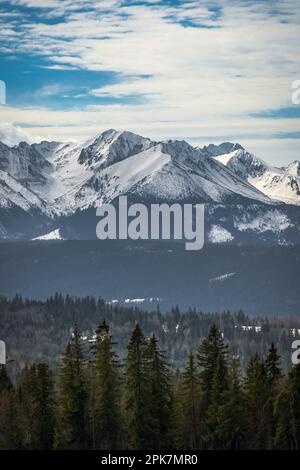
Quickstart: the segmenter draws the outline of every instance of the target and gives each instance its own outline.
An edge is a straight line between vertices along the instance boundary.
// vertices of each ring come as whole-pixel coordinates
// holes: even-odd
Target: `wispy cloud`
[[[17,144],[21,141],[25,141],[29,143],[33,142],[33,136],[28,133],[18,126],[15,126],[10,123],[6,122],[1,122],[0,125],[0,141],[4,143],[9,146],[12,146]]]
[[[300,14],[297,0],[262,1],[224,0],[140,1],[106,0],[99,1],[51,0],[44,4],[37,0],[12,0],[13,9],[22,8],[23,18],[0,18],[3,23],[0,33],[2,47],[10,48],[12,53],[44,58],[47,70],[105,72],[117,74],[118,79],[90,89],[89,96],[133,99],[131,104],[87,107],[73,110],[71,116],[62,109],[55,112],[56,127],[60,124],[69,137],[68,125],[80,127],[80,133],[88,132],[87,122],[92,128],[99,126],[128,127],[169,136],[226,135],[227,132],[252,136],[274,135],[279,132],[294,132],[299,124],[299,119],[273,119],[269,111],[291,106],[291,81],[298,78],[299,62],[295,47],[298,41],[300,29]],[[35,119],[31,109],[10,109],[11,118],[20,123],[43,122],[44,128],[51,127],[54,114],[40,107],[34,111]],[[136,104],[135,97],[142,97],[142,103]]]

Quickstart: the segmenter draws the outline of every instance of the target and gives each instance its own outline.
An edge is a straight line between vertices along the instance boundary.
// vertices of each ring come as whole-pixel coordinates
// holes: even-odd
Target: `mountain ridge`
[[[243,147],[224,154],[214,155],[213,157],[246,181],[269,197],[270,199],[290,204],[300,205],[300,163],[296,160],[286,167],[278,168],[268,164],[261,159],[248,152]]]
[[[294,227],[294,235],[284,242],[294,241],[299,227],[297,207],[300,202],[300,176],[298,179],[299,162],[295,161],[285,168],[273,167],[246,151],[239,143],[225,142],[219,145],[211,144],[202,148],[194,147],[185,141],[176,140],[154,141],[128,131],[110,129],[83,142],[71,142],[43,141],[32,145],[22,142],[13,148],[0,143],[0,239],[19,238],[2,221],[12,214],[21,210],[32,226],[33,238],[45,235],[49,232],[34,229],[35,214],[45,221],[45,229],[57,230],[67,219],[71,219],[104,203],[115,201],[119,195],[128,195],[129,199],[141,202],[158,202],[205,203],[208,208],[207,213],[211,219],[211,240],[216,240],[216,234],[220,234],[221,240],[229,241],[240,239],[231,234],[232,230],[242,232],[256,228],[262,226],[275,214],[277,220],[289,221],[278,225],[290,229]],[[231,221],[230,228],[217,224],[216,217],[220,212]],[[263,222],[254,222],[255,205],[261,208],[257,212],[263,212]],[[296,211],[296,221],[285,214]],[[26,229],[23,235],[26,240]]]

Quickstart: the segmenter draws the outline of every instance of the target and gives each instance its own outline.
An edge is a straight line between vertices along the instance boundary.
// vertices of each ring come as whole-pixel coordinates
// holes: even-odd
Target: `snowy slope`
[[[60,147],[64,145],[63,143],[55,141],[42,141],[39,143],[35,143],[31,146],[50,162],[54,157],[55,156],[57,151]]]
[[[250,185],[238,177],[232,172],[219,163],[203,154],[200,150],[194,148],[185,142],[175,141],[162,144],[162,152],[170,155],[170,160],[167,165],[150,180],[144,183],[142,188],[144,196],[147,190],[153,198],[156,194],[168,200],[177,200],[192,199],[204,202],[215,202],[220,203],[233,202],[240,198],[244,198],[267,203],[272,203],[268,198]]]
[[[172,141],[157,143],[129,132],[122,132],[111,129],[83,143],[73,143],[43,142],[30,146],[24,143],[11,149],[5,146],[0,149],[1,169],[21,182],[48,205],[52,213],[69,215],[75,211],[85,209],[116,197],[129,191],[145,197],[154,197],[178,200],[193,198],[208,202],[228,202],[240,197],[267,203],[271,202],[267,197],[234,172],[207,156],[205,152],[195,148],[183,141]],[[224,149],[232,148],[233,144],[226,143]]]
[[[51,220],[45,226],[39,225],[33,233],[38,232],[38,237],[58,237],[57,220],[70,221],[68,232],[75,236],[81,223],[77,221],[78,214],[83,214],[104,203],[115,199],[123,193],[136,201],[158,202],[207,203],[207,227],[208,239],[215,243],[224,243],[239,240],[250,233],[262,233],[264,238],[271,232],[277,237],[285,232],[284,242],[290,238],[294,242],[299,234],[297,214],[292,208],[300,204],[299,162],[294,162],[286,168],[275,168],[249,153],[240,144],[227,142],[220,145],[209,145],[203,149],[195,148],[183,140],[156,142],[130,132],[111,129],[80,143],[42,142],[30,145],[23,143],[11,148],[0,142],[0,209],[5,211],[5,221],[14,208],[30,213],[36,211]],[[2,214],[0,213],[1,232],[10,233]],[[222,221],[216,218],[220,212]],[[259,206],[259,221],[256,214]],[[287,207],[283,202],[293,205]],[[74,221],[76,227],[71,226]]]
[[[56,199],[54,204],[66,212],[78,209],[86,209],[92,206],[97,206],[106,201],[110,201],[122,194],[124,194],[132,188],[132,186],[149,176],[153,175],[169,161],[169,156],[162,154],[159,145],[132,156],[101,169],[91,171],[90,167],[83,168],[83,172],[76,174],[77,182],[69,191]],[[73,175],[77,171],[73,166]]]
[[[221,150],[213,158],[220,162],[254,187],[273,200],[280,201],[289,204],[293,204],[300,205],[300,187],[299,162],[294,162],[286,168],[278,168],[268,165],[260,159],[249,153],[245,149],[241,148],[229,153],[220,154]]]
[[[0,171],[0,207],[7,209],[15,207],[15,206],[27,212],[33,209],[38,209],[42,212],[46,214],[51,215],[51,210],[47,206],[44,201],[39,198],[36,194],[29,189],[24,186],[18,181],[7,173],[1,170]]]
[[[58,229],[56,229],[46,234],[36,237],[35,237],[31,240],[63,240],[63,238],[60,234],[60,230]]]
[[[119,159],[110,164],[111,152],[106,148],[99,158],[89,163],[79,163],[80,157],[71,165],[65,163],[57,172],[58,177],[63,184],[65,192],[54,200],[56,207],[65,212],[88,208],[112,200],[122,194],[135,194],[147,199],[178,200],[194,200],[210,202],[221,202],[238,197],[247,198],[257,201],[272,203],[265,196],[218,163],[209,158],[204,156],[186,142],[172,142],[149,145],[149,142],[143,142],[143,146],[148,148],[132,156],[128,150],[126,159],[123,153]],[[75,149],[78,155],[79,149]],[[65,174],[68,167],[68,175]]]
[[[79,156],[79,164],[87,163],[92,168],[106,167],[113,164],[144,151],[154,145],[150,140],[127,131],[118,131],[111,129],[104,132],[94,139],[93,142],[88,141],[84,145]]]
[[[60,213],[64,213],[68,214],[77,209],[85,208],[94,203],[106,195],[99,192],[99,181],[103,180],[105,168],[121,161],[154,145],[150,140],[129,132],[116,131],[111,129],[101,134],[82,143],[77,143],[57,144],[51,152],[51,162],[53,170],[49,176],[47,184],[39,187],[35,188],[39,195],[47,199],[54,209]]]
[[[291,163],[285,168],[284,168],[287,172],[288,173],[294,176],[299,176],[300,178],[300,161],[296,160]]]
[[[10,148],[1,143],[0,148],[0,169],[5,171],[13,177],[27,184],[28,186],[36,184],[43,184],[46,182],[48,173],[51,171],[51,163],[32,146],[24,142],[22,142],[17,146]]]

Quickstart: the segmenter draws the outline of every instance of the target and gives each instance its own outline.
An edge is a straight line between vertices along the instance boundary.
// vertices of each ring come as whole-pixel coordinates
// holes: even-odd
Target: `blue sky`
[[[7,83],[7,105],[0,107],[0,139],[10,144],[25,139],[32,141],[44,139],[75,140],[87,138],[108,128],[127,129],[155,139],[172,138],[184,138],[197,146],[227,140],[239,141],[251,151],[275,164],[283,164],[299,157],[300,125],[300,105],[293,105],[291,99],[293,81],[300,79],[299,58],[296,47],[300,31],[300,17],[298,0],[213,0],[150,0],[146,1],[102,0],[12,0],[8,2],[0,0],[0,79]]]

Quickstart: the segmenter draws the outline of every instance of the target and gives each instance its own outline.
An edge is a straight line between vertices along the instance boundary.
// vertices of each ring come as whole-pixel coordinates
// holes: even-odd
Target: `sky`
[[[125,129],[157,140],[173,138],[186,140],[194,146],[231,141],[240,143],[251,152],[273,164],[284,165],[293,160],[300,159],[300,106],[292,102],[293,82],[300,79],[299,55],[300,23],[299,0],[62,0],[0,0],[0,79],[6,83],[6,105],[0,105],[0,139],[11,146],[23,139],[31,142],[45,139],[62,141],[83,140],[110,128]]]

